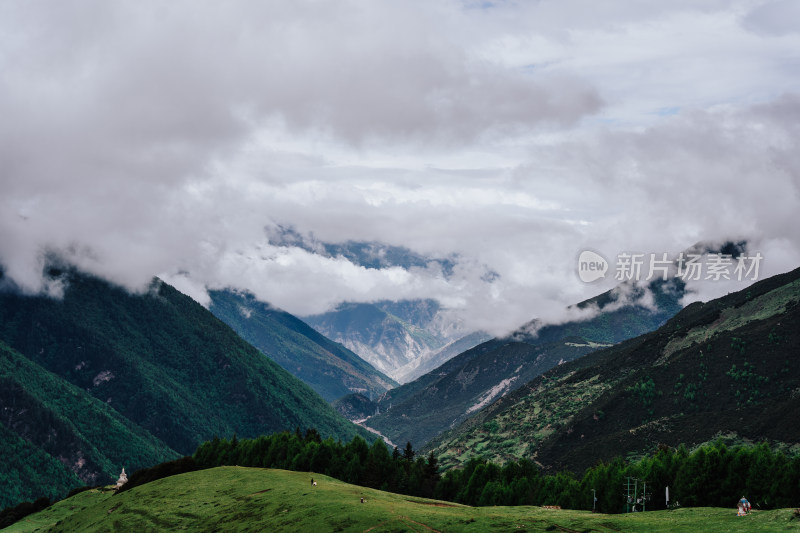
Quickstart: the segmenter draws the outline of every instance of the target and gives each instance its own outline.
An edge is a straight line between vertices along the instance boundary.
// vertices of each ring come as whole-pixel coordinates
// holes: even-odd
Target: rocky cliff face
[[[305,317],[304,320],[322,334],[342,344],[394,379],[403,382],[420,375],[414,371],[424,360],[431,359],[450,343],[461,338],[463,334],[456,325],[449,322],[437,303],[432,300],[409,300],[398,302],[352,303],[341,304],[336,310],[323,314]],[[445,361],[448,354],[457,355],[450,351],[435,359],[440,364]]]

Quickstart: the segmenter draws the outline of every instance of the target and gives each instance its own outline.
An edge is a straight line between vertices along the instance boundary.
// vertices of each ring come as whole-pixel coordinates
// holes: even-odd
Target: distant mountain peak
[[[374,303],[360,303],[346,302],[341,304],[333,311],[302,318],[319,332],[342,344],[394,379],[406,379],[416,375],[414,362],[425,358],[432,357],[448,344],[464,336],[449,320],[438,303],[431,299],[381,301]]]
[[[377,269],[395,267],[400,267],[404,269],[438,267],[445,277],[450,277],[458,259],[456,255],[444,256],[433,256],[421,254],[403,246],[397,246],[375,241],[366,241],[350,240],[334,243],[320,240],[312,233],[302,234],[291,226],[276,225],[267,229],[268,236],[270,243],[276,246],[295,247],[303,249],[309,252],[327,257],[344,257],[353,263],[363,267]]]

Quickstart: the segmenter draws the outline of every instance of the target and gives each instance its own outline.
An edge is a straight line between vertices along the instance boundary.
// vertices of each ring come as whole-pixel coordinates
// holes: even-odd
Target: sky
[[[73,1],[8,0],[0,3],[0,259],[5,275],[30,294],[53,289],[41,275],[46,258],[54,255],[136,292],[157,275],[206,305],[209,287],[245,290],[298,316],[322,312],[342,302],[430,297],[438,300],[468,329],[506,332],[535,317],[557,320],[565,307],[614,286],[615,257],[627,253],[675,255],[700,241],[747,240],[749,253],[761,253],[759,278],[800,267],[800,2],[790,0],[622,1],[555,0],[478,2],[469,0],[347,1]],[[365,241],[405,247],[420,255],[456,261],[451,273],[437,268],[369,267],[269,240],[280,227],[321,242]],[[583,250],[592,250],[612,263],[607,276],[589,284],[579,278],[576,261]],[[745,287],[751,280],[699,280],[693,298],[706,299]]]

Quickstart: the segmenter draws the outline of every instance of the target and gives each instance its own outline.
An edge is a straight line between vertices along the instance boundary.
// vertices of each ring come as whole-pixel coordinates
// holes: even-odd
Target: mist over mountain
[[[436,299],[418,299],[384,300],[369,302],[343,302],[328,312],[304,316],[304,320],[322,334],[344,345],[382,371],[401,381],[423,374],[415,370],[424,360],[436,357],[445,346],[462,338],[462,348],[467,350],[471,332],[467,331],[458,315],[444,308]],[[344,258],[352,263],[368,269],[381,269],[394,268],[424,270],[447,279],[453,275],[458,258],[440,258],[423,256],[407,248],[376,242],[360,242],[352,241],[336,244],[323,242],[310,235],[302,235],[293,229],[279,226],[271,231],[270,242],[282,246],[295,246],[315,254],[333,258]],[[447,354],[454,353],[445,351],[438,360],[444,363]],[[497,275],[487,271],[487,276]]]
[[[799,344],[800,268],[791,272],[765,279],[744,290],[704,303],[697,302],[686,307],[655,331],[600,350],[552,369],[496,402],[462,424],[434,439],[428,446],[448,465],[457,465],[479,453],[500,462],[528,458],[556,471],[565,468],[577,471],[618,456],[651,453],[658,445],[693,446],[719,438],[731,443],[767,441],[784,449],[798,446],[800,431],[795,421],[800,408],[800,375],[792,366]]]
[[[411,382],[389,391],[379,398],[373,407],[347,403],[339,412],[371,413],[364,424],[379,431],[393,442],[411,442],[419,448],[445,430],[452,428],[549,369],[581,357],[599,348],[612,345],[655,329],[681,309],[680,301],[684,293],[684,284],[678,279],[653,282],[647,288],[622,286],[575,305],[592,311],[579,318],[555,324],[543,324],[539,321],[529,322],[509,335],[488,340],[450,359],[437,368]]]
[[[320,240],[312,234],[303,235],[292,227],[285,227],[280,224],[274,227],[267,227],[270,243],[279,246],[288,246],[297,247],[330,258],[343,257],[354,264],[371,269],[398,267],[405,269],[416,269],[439,268],[445,277],[451,276],[458,259],[454,256],[446,257],[426,256],[415,252],[407,247],[391,245],[377,241],[358,241],[350,240],[340,243],[333,243]]]
[[[328,399],[356,414],[393,440],[418,445],[479,416],[532,382],[531,394],[554,394],[549,412],[474,429],[474,443],[517,453],[519,442],[501,426],[544,444],[536,450],[555,466],[588,461],[588,442],[639,453],[624,432],[646,435],[678,435],[688,442],[702,435],[701,417],[743,417],[741,398],[753,399],[763,420],[786,424],[767,407],[795,412],[792,397],[769,405],[764,378],[788,387],[779,358],[794,358],[756,325],[770,323],[781,338],[794,339],[779,317],[795,318],[790,309],[751,321],[738,313],[756,300],[768,308],[772,297],[736,300],[709,324],[694,322],[691,331],[708,333],[714,352],[733,359],[740,339],[748,339],[741,362],[715,360],[716,377],[691,367],[711,366],[705,342],[683,346],[670,316],[695,320],[695,313],[800,266],[800,7],[790,0],[662,1],[606,0],[603,9],[588,9],[586,0],[536,2],[444,1],[134,2],[86,0],[79,2],[0,2],[0,374],[4,380],[1,443],[14,452],[14,487],[39,466],[61,485],[111,475],[125,457],[121,441],[135,442],[131,465],[190,450],[202,439],[316,426],[322,435],[367,434],[336,413]],[[615,374],[595,387],[559,372],[594,359],[604,346]],[[85,407],[99,424],[131,423],[109,431],[109,445],[89,449],[96,434],[69,419]],[[609,392],[605,426],[573,409]],[[678,372],[627,374],[636,352]],[[646,347],[621,354],[611,345],[655,330]],[[767,351],[769,372],[761,374],[753,347]],[[542,374],[564,381],[566,389],[550,389]],[[569,388],[586,385],[600,396],[589,398]],[[455,462],[470,441],[445,451]],[[698,431],[673,434],[673,421]],[[676,276],[685,284],[679,289],[665,279]],[[748,322],[728,324],[726,312]],[[717,406],[720,397],[737,409]]]
[[[794,64],[800,41],[792,2],[658,3],[619,4],[598,16],[588,16],[578,0],[553,3],[377,2],[322,6],[302,0],[280,7],[235,1],[194,7],[190,18],[182,4],[68,4],[53,10],[32,2],[0,7],[0,61],[4,82],[0,103],[0,243],[0,263],[16,284],[33,294],[44,290],[43,255],[54,251],[87,272],[134,291],[146,291],[153,274],[208,306],[208,290],[237,289],[299,317],[324,313],[343,303],[435,299],[462,322],[465,334],[478,330],[501,336],[534,317],[552,322],[566,306],[614,287],[610,279],[588,286],[575,276],[577,255],[590,248],[611,259],[619,253],[676,253],[698,239],[745,240],[764,255],[763,276],[786,272],[800,262],[800,238],[796,228],[799,96]],[[736,289],[705,283],[707,299]],[[275,233],[289,228],[300,240],[274,240]]]

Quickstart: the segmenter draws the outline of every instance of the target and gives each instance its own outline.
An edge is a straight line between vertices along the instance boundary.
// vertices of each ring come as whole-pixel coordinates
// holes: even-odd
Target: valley
[[[169,460],[214,436],[253,437],[284,430],[315,428],[312,434],[347,440],[358,434],[373,442],[370,453],[389,457],[377,435],[400,450],[410,441],[445,476],[488,460],[499,466],[528,460],[544,473],[581,472],[601,462],[642,459],[654,450],[726,442],[732,447],[760,443],[795,457],[800,439],[793,421],[800,413],[800,377],[788,363],[799,345],[800,273],[800,269],[755,283],[746,290],[677,310],[678,292],[671,286],[658,286],[660,307],[656,310],[631,302],[602,309],[615,303],[614,291],[578,305],[597,305],[598,313],[588,319],[556,325],[526,325],[508,337],[492,339],[456,355],[433,371],[400,386],[343,347],[329,340],[293,316],[240,294],[214,293],[213,311],[248,337],[261,352],[243,340],[208,311],[157,279],[148,294],[132,295],[72,270],[54,270],[67,287],[63,301],[5,293],[0,301],[4,321],[2,350],[5,387],[4,405],[21,407],[15,414],[6,406],[2,437],[15,459],[5,463],[5,480],[23,476],[40,481],[17,484],[3,495],[8,503],[46,494],[55,499],[79,484],[101,484],[123,465],[133,469]],[[199,384],[198,367],[211,361],[225,373],[239,364],[251,375],[218,400],[230,429],[207,425],[223,419],[199,415],[198,403],[180,383],[185,371]],[[140,388],[136,401],[169,404],[183,434],[143,416],[147,411],[127,408],[130,380]],[[271,361],[288,361],[296,353],[295,372],[313,387],[319,375],[345,395],[328,404],[309,387]],[[142,396],[147,391],[161,389],[137,385],[150,376],[168,381],[189,408],[167,396]],[[283,421],[269,427],[263,412],[284,405]],[[227,343],[223,360],[219,354],[221,340],[210,346],[193,338],[212,334]],[[162,339],[171,339],[184,327],[182,348],[160,348]],[[225,386],[218,370],[204,387],[213,391]],[[236,420],[256,408],[262,414],[248,426]],[[257,389],[242,403],[242,382]],[[100,343],[99,328],[117,335]],[[188,350],[194,355],[190,366],[178,358]],[[44,436],[55,427],[61,441]],[[170,369],[164,374],[154,373],[155,364]],[[290,407],[289,402],[306,402],[307,408]],[[22,323],[40,328],[35,336]],[[192,326],[183,326],[184,315],[191,317]],[[115,428],[98,434],[97,426]],[[342,414],[364,426],[350,424]]]

